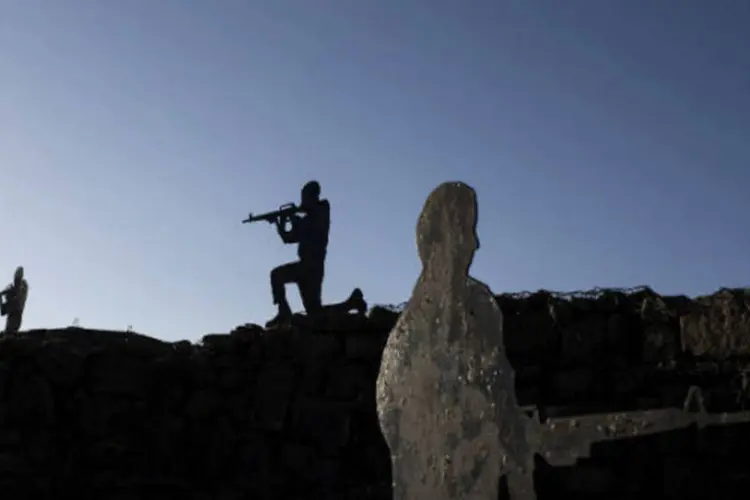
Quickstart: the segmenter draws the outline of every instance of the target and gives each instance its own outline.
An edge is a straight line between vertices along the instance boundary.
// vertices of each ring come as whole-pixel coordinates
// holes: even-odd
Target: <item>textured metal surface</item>
[[[518,499],[534,498],[530,463],[532,453],[526,440],[527,420],[516,402],[514,373],[505,355],[502,331],[502,314],[488,287],[468,276],[468,270],[478,245],[475,231],[477,214],[476,196],[473,189],[463,183],[453,182],[440,185],[428,197],[417,225],[417,242],[423,269],[411,297],[389,337],[383,356],[377,383],[377,406],[382,432],[391,451],[394,500],[438,500],[443,499],[496,500],[500,475],[508,474],[512,498]]]
[[[533,452],[538,453],[549,464],[555,466],[568,466],[575,465],[579,459],[590,458],[592,446],[597,443],[616,441],[662,433],[694,426],[698,428],[733,425],[750,423],[750,411],[713,414],[707,412],[703,403],[702,391],[698,387],[694,386],[689,388],[683,408],[666,408],[610,413],[582,415],[574,417],[553,418],[529,427],[537,433],[537,438],[533,440]]]

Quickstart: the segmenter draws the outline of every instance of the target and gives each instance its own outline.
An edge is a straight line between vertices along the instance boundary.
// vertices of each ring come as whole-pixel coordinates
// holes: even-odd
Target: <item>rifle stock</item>
[[[246,219],[242,221],[243,224],[256,222],[259,221],[265,221],[272,223],[278,219],[286,218],[303,212],[302,209],[293,203],[288,203],[281,206],[278,210],[264,213],[257,215],[250,213]]]
[[[565,466],[574,465],[578,459],[590,457],[592,447],[595,443],[618,440],[656,434],[695,426],[699,428],[746,423],[750,423],[750,411],[712,414],[708,413],[703,405],[700,389],[691,386],[683,408],[668,408],[548,419],[543,422],[539,422],[538,413],[535,411],[529,424],[529,443],[534,453],[538,453],[552,466]]]

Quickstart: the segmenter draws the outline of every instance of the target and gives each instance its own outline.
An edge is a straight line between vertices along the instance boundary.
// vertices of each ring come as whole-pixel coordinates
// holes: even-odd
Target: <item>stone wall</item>
[[[290,332],[266,332],[255,326],[242,327],[227,335],[207,335],[199,344],[163,342],[133,333],[69,329],[25,332],[19,337],[0,340],[0,490],[5,498],[48,498],[54,495],[98,499],[390,499],[388,450],[379,432],[374,406],[374,384],[385,339],[398,314],[377,307],[368,318],[346,317],[323,330],[300,329]],[[750,354],[749,297],[744,292],[725,290],[706,298],[661,297],[647,290],[564,297],[545,293],[498,296],[505,314],[506,343],[517,372],[520,403],[538,405],[545,416],[681,405],[690,384],[703,387],[709,410],[736,411],[748,403],[745,355]],[[710,491],[714,499],[735,498],[723,490],[742,493],[750,484],[744,450],[750,442],[750,434],[742,425],[704,431],[686,430],[596,447],[592,458],[567,469],[538,464],[538,498],[638,498],[646,493],[663,498],[697,498]]]

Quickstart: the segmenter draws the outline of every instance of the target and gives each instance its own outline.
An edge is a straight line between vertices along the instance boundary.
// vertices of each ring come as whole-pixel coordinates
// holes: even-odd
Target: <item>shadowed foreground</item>
[[[265,332],[257,327],[242,327],[228,335],[208,335],[199,344],[167,343],[132,333],[70,329],[23,332],[21,337],[0,340],[0,491],[9,499],[69,494],[80,499],[176,498],[237,499],[390,499],[390,460],[375,414],[374,390],[383,344],[398,314],[377,307],[368,318],[344,317],[325,331]],[[553,417],[681,405],[690,384],[702,387],[708,411],[736,411],[750,404],[750,294],[729,289],[701,299],[659,296],[646,290],[565,296],[543,293],[497,297],[504,313],[507,349],[516,370],[520,405],[537,405],[543,415]],[[737,425],[700,431],[689,429],[595,446],[591,457],[572,467],[550,467],[540,459],[536,472],[538,498],[637,498],[646,493],[657,498],[743,498],[750,484],[749,429]]]

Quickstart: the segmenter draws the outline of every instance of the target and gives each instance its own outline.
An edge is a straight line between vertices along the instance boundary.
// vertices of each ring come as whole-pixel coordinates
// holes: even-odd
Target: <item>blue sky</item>
[[[3,0],[0,6],[0,200],[3,228],[0,263],[9,283],[16,265],[25,265],[30,286],[25,324],[27,328],[67,326],[77,317],[83,327],[135,330],[164,339],[194,339],[250,321],[263,322],[274,314],[268,280],[270,268],[295,258],[295,248],[282,245],[269,225],[240,225],[248,211],[265,211],[298,198],[302,183],[318,178],[333,210],[324,301],[340,301],[359,285],[373,304],[405,301],[420,270],[414,242],[415,220],[429,191],[444,180],[464,180],[479,191],[481,247],[472,272],[498,292],[544,288],[567,291],[598,286],[649,285],[663,293],[704,294],[723,286],[745,286],[750,275],[750,3],[744,1],[450,0],[213,0]],[[292,306],[301,306],[295,289],[289,288]]]

